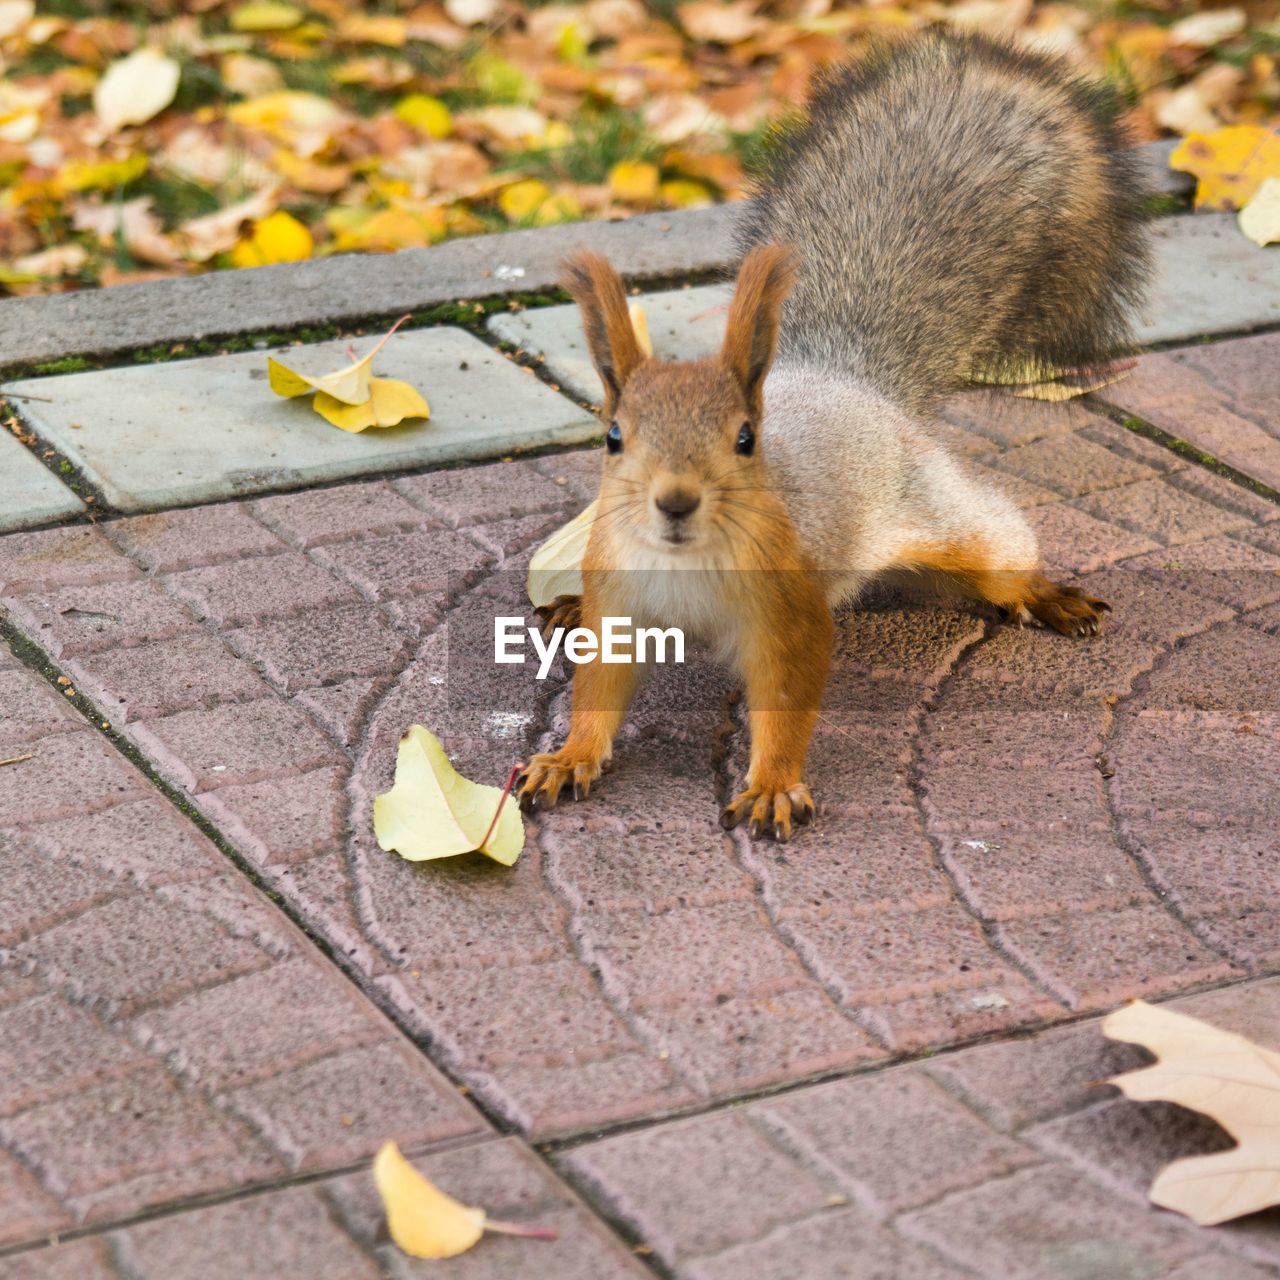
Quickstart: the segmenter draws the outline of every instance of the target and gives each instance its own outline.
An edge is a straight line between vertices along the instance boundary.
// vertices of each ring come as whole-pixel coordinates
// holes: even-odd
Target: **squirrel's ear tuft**
[[[584,332],[592,361],[605,389],[604,416],[611,415],[626,383],[637,366],[645,359],[632,325],[623,282],[606,258],[590,251],[581,251],[565,261],[561,283],[580,308]]]
[[[777,242],[754,247],[742,261],[729,313],[721,359],[741,384],[753,415],[758,417],[763,404],[763,382],[775,355],[782,306],[795,281],[798,267],[795,255],[789,246]]]

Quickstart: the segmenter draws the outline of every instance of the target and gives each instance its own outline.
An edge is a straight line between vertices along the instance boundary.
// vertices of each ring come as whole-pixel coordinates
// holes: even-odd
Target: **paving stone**
[[[956,1195],[903,1217],[898,1226],[910,1238],[931,1245],[943,1255],[981,1275],[997,1275],[1012,1280],[1045,1280],[1062,1276],[1112,1276],[1120,1280],[1160,1276],[1198,1251],[1197,1238],[1166,1215],[1134,1212],[1134,1208],[1070,1170],[1055,1166],[1029,1170]]]
[[[266,355],[261,351],[52,377],[9,385],[4,390],[43,395],[53,402],[24,401],[23,417],[41,438],[61,449],[99,486],[113,506],[129,511],[295,487],[314,482],[505,453],[515,449],[584,441],[599,433],[596,421],[460,329],[435,328],[395,334],[377,359],[378,376],[405,379],[426,389],[432,408],[431,420],[355,435],[335,429],[314,412],[306,397],[288,400],[275,396],[267,386]],[[342,341],[281,352],[290,365],[316,374],[348,363]]]
[[[609,1138],[573,1150],[559,1157],[559,1163],[615,1216],[624,1220],[669,1266],[686,1257],[716,1252],[737,1242],[745,1231],[756,1237],[779,1225],[820,1211],[841,1193],[837,1184],[817,1177],[741,1117],[725,1114],[672,1123]]]
[[[1130,376],[1100,393],[1109,402],[1132,413],[1274,488],[1280,488],[1280,433],[1274,425],[1280,406],[1280,379],[1274,371],[1280,354],[1280,337],[1270,334],[1201,347],[1191,347],[1144,357]]]
[[[782,1144],[820,1165],[837,1184],[877,1217],[892,1216],[963,1188],[1004,1176],[1039,1159],[1035,1152],[997,1133],[920,1071],[905,1069],[814,1087],[751,1106],[751,1121],[773,1133]]]
[[[411,529],[431,522],[430,517],[408,502],[388,483],[379,481],[367,484],[346,485],[279,495],[258,500],[251,506],[258,518],[295,546],[307,548],[353,537],[370,536]]]
[[[402,478],[393,482],[393,487],[422,507],[455,527],[490,522],[541,511],[561,513],[574,504],[574,495],[547,477],[529,461],[506,461],[497,465],[455,469]]]
[[[74,526],[35,532],[12,534],[0,540],[0,595],[10,596],[35,591],[51,591],[64,586],[91,586],[140,577],[138,571],[96,527]]]
[[[899,1280],[907,1276],[927,1276],[934,1280],[957,1280],[972,1273],[948,1265],[933,1250],[906,1240],[857,1210],[835,1209],[819,1216],[777,1228],[762,1239],[736,1246],[715,1255],[693,1260],[679,1272],[693,1280],[785,1280],[792,1276],[821,1277],[825,1280]]]
[[[145,796],[151,788],[104,737],[90,730],[84,729],[10,744],[20,752],[28,749],[34,758],[0,769],[0,827],[28,824],[102,810],[120,802]]]
[[[286,543],[252,516],[242,503],[228,503],[187,510],[172,510],[105,522],[102,531],[143,567],[152,572],[173,572],[230,560],[285,551]]]
[[[350,586],[301,553],[287,553],[282,555],[246,559],[178,573],[166,579],[166,589],[185,603],[202,619],[206,618],[223,627],[232,627],[322,608],[359,603],[360,595]]]
[[[589,361],[577,306],[563,306],[496,315],[487,322],[491,333],[531,355],[546,355],[546,368],[568,392],[589,403],[599,403],[603,389]],[[655,353],[665,359],[696,359],[719,350],[725,323],[725,307],[732,293],[730,286],[712,285],[647,294],[637,300],[644,308]]]
[[[148,579],[133,579],[125,582],[73,586],[38,594],[11,597],[7,606],[37,642],[54,656],[64,659],[109,649],[162,640],[195,630],[198,624],[185,606],[166,595],[157,583]]]
[[[0,433],[0,531],[23,528],[55,521],[79,514],[86,509],[76,493],[63,484],[27,449],[5,430]]]
[[[197,633],[121,650],[89,655],[66,664],[81,691],[94,700],[115,724],[161,716],[198,707],[211,707],[221,703],[247,701],[267,695],[269,688],[249,663],[237,658],[221,638]]]

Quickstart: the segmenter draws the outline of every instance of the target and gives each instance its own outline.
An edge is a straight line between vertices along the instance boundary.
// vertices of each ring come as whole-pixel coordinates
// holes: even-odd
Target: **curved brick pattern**
[[[123,1274],[138,1280],[276,1280],[283,1276],[323,1280],[373,1280],[390,1274],[408,1280],[440,1274],[441,1262],[410,1260],[389,1242],[368,1168],[358,1172],[143,1221],[99,1236],[0,1258],[0,1280],[118,1280]],[[555,1242],[528,1241],[488,1233],[468,1254],[447,1264],[449,1274],[468,1280],[502,1280],[513,1275],[553,1276],[567,1280],[640,1280],[651,1273],[581,1205],[575,1196],[522,1147],[510,1140],[412,1158],[412,1162],[465,1203],[483,1205],[496,1220],[550,1227],[559,1233]]]
[[[493,616],[526,613],[521,566],[538,540],[589,494],[597,456],[570,455],[328,489],[0,541],[7,604],[17,622],[59,655],[69,675],[215,823],[414,1033],[511,1123],[539,1134],[562,1133],[864,1064],[891,1054],[1054,1019],[1064,1013],[1274,966],[1275,916],[1267,863],[1276,640],[1258,609],[1280,599],[1278,510],[1079,406],[1024,404],[981,394],[948,409],[960,450],[1032,505],[1052,559],[1089,570],[1088,584],[1117,605],[1108,635],[1088,645],[989,625],[966,609],[902,605],[881,594],[845,616],[808,772],[824,814],[787,850],[720,832],[715,812],[746,769],[746,737],[732,679],[695,654],[684,670],[664,670],[641,691],[598,799],[531,822],[528,853],[510,873],[478,860],[414,867],[379,851],[370,837],[371,798],[390,783],[396,741],[414,721],[440,732],[464,773],[493,781],[565,723],[564,666],[546,686],[489,660]],[[92,785],[60,802],[56,782],[42,798],[56,820],[132,799],[111,752],[93,758],[70,733],[43,744],[52,762],[84,770]],[[26,795],[0,772],[0,812],[21,813]],[[1246,686],[1253,716],[1239,725],[1222,718]],[[48,918],[89,908],[46,890]],[[262,1127],[273,1100],[267,1086],[245,1104]]]
[[[1280,1269],[1280,1212],[1270,1212],[1208,1230],[1148,1206],[1145,1193],[1157,1169],[1174,1158],[1230,1145],[1215,1125],[1179,1108],[1130,1102],[1096,1081],[1150,1060],[1141,1049],[1105,1039],[1094,1021],[940,1056],[920,1064],[800,1089],[739,1107],[586,1143],[556,1157],[571,1178],[656,1252],[675,1277],[691,1280],[772,1280],[920,1276],[1024,1277],[1031,1280],[1110,1276],[1156,1280],[1261,1280]],[[1175,1007],[1270,1044],[1280,1044],[1280,980],[1272,979],[1177,1001]]]
[[[33,755],[0,771],[0,1246],[32,1241],[65,1229],[306,1171],[319,1171],[366,1158],[390,1132],[416,1145],[485,1132],[481,1121],[422,1057],[323,960],[284,916],[241,878],[212,844],[174,811],[103,737],[73,716],[54,688],[23,668],[9,665],[0,675],[9,688],[0,728],[5,753]],[[71,1255],[90,1259],[95,1251],[76,1245]]]
[[[1280,483],[1280,334],[1271,333],[1207,346],[1192,347],[1143,357],[1131,376],[1103,390],[1100,396],[1278,490]]]

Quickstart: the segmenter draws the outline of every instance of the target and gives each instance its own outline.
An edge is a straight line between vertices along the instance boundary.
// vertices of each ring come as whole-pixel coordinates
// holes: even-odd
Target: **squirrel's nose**
[[[675,489],[655,498],[655,504],[659,511],[670,518],[678,520],[686,518],[696,511],[700,503],[700,495],[686,490]]]

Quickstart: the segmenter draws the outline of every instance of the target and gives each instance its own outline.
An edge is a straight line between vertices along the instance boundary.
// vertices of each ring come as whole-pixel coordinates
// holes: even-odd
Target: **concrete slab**
[[[23,528],[80,513],[84,509],[80,499],[9,434],[0,431],[0,530]]]
[[[1280,322],[1280,254],[1259,250],[1240,234],[1233,215],[1189,215],[1165,219],[1154,226],[1157,264],[1150,302],[1137,336],[1143,345],[1185,340],[1205,335],[1243,330]],[[495,316],[488,322],[492,333],[532,353],[546,355],[548,368],[571,392],[592,403],[600,400],[600,385],[588,361],[576,308],[565,306]],[[729,296],[728,286],[705,286],[645,295],[642,299],[656,352],[670,358],[696,358],[716,349],[723,329],[725,313],[719,309]]]
[[[8,390],[29,390],[49,400],[24,402],[24,421],[84,469],[114,506],[129,511],[295,487],[308,483],[505,453],[511,450],[586,440],[599,431],[594,419],[472,336],[458,329],[434,328],[395,335],[375,362],[378,375],[404,379],[421,389],[432,405],[432,419],[354,436],[334,428],[313,411],[308,398],[280,399],[268,387],[265,351],[68,375],[14,384]],[[318,373],[347,363],[342,342],[288,348],[284,358],[301,370]]]
[[[600,382],[589,362],[577,307],[570,305],[497,315],[487,323],[492,334],[534,355],[545,355],[548,368],[563,388],[590,403],[598,403],[602,393]],[[643,304],[655,353],[666,358],[695,359],[715,351],[721,342],[725,321],[724,307],[732,293],[730,285],[710,285],[647,294],[634,300]]]

